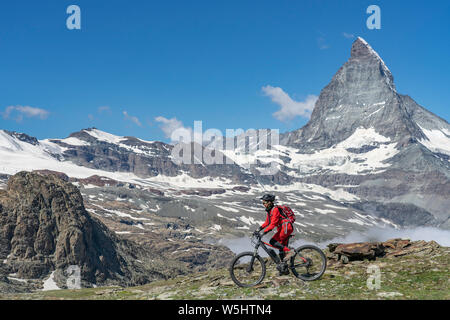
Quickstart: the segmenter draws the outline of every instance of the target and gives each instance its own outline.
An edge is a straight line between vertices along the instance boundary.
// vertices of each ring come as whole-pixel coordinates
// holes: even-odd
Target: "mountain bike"
[[[266,261],[257,253],[260,246],[265,251],[276,265],[279,272],[289,272],[289,270],[298,278],[305,281],[311,281],[319,279],[325,273],[327,262],[326,257],[321,249],[313,245],[303,245],[296,249],[289,247],[291,250],[295,250],[295,255],[290,258],[289,265],[281,260],[275,251],[267,246],[274,248],[271,244],[264,242],[259,234],[254,233],[251,238],[251,245],[255,248],[253,252],[248,251],[238,254],[231,263],[229,270],[232,279],[239,287],[252,287],[261,283],[266,275]]]

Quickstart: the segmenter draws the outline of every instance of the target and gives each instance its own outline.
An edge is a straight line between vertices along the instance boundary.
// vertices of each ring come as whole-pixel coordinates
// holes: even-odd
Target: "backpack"
[[[278,205],[280,206],[276,206],[280,211],[281,215],[285,218],[292,224],[295,222],[295,215],[292,209],[289,207],[285,205]]]

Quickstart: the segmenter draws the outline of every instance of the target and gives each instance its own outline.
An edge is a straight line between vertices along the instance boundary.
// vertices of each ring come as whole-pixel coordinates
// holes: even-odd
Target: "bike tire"
[[[319,248],[313,245],[305,245],[295,249],[296,253],[290,260],[290,268],[294,275],[298,278],[305,281],[312,281],[317,280],[323,275],[326,270],[327,264],[327,259],[323,251]],[[319,258],[321,264],[318,268],[317,272],[310,274],[309,272],[309,268],[302,264],[296,266],[295,259],[300,257],[305,250],[310,250],[315,253],[316,253]],[[307,273],[301,272],[306,269]]]
[[[266,274],[266,267],[265,262],[261,256],[257,255],[255,257],[253,252],[243,252],[235,257],[231,263],[230,267],[229,268],[230,275],[234,283],[238,285],[240,287],[252,287],[257,285],[261,283],[263,280]],[[261,274],[257,279],[257,280],[248,284],[246,283],[241,282],[236,275],[237,271],[237,264],[243,257],[248,257],[250,261],[252,257],[254,257],[256,262],[257,260],[261,266]]]

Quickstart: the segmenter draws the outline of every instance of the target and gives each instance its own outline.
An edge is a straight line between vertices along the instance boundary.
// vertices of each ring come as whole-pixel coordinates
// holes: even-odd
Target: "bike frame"
[[[249,269],[252,268],[254,261],[255,258],[258,254],[259,247],[262,247],[264,251],[265,251],[275,264],[277,264],[281,262],[282,261],[277,261],[272,257],[268,248],[266,247],[269,246],[277,250],[279,249],[275,247],[269,243],[262,241],[262,237],[258,237],[258,242],[255,246],[255,248],[254,253],[249,266]],[[308,263],[307,259],[301,256],[299,256],[303,261],[304,263]],[[290,249],[293,250],[295,249]]]
[[[230,274],[233,281],[240,287],[250,287],[261,283],[266,275],[266,265],[269,259],[263,259],[258,253],[259,248],[262,247],[276,265],[276,269],[282,274],[289,269],[298,278],[304,281],[311,281],[319,279],[325,271],[326,267],[326,257],[322,250],[316,246],[312,245],[303,245],[295,249],[296,248],[289,247],[290,250],[294,250],[295,255],[289,259],[289,264],[284,261],[280,261],[277,254],[270,248],[279,249],[268,242],[262,241],[262,237],[255,232],[251,238],[251,243],[254,248],[254,251],[246,251],[237,255],[230,266]],[[256,276],[260,276],[254,283],[246,284],[236,278],[236,274],[240,278],[242,274],[245,278],[245,273],[235,273],[235,270],[245,268],[247,275],[255,271],[254,266],[258,259],[258,267],[261,266],[261,274],[259,275],[260,269],[258,269]],[[313,258],[308,257],[309,249],[313,252],[319,253],[319,258],[321,262],[318,265]],[[311,274],[310,270],[310,266],[320,266],[320,271],[313,270]],[[306,267],[306,273],[298,269],[298,267]],[[249,262],[246,261],[250,258]]]
[[[258,253],[259,247],[262,247],[264,250],[272,260],[274,260],[270,254],[269,250],[266,245],[267,245],[273,248],[277,249],[277,248],[273,246],[266,242],[262,241],[262,239],[260,238],[257,239],[259,240],[255,247],[254,254],[255,257]],[[275,260],[274,262],[276,262]]]

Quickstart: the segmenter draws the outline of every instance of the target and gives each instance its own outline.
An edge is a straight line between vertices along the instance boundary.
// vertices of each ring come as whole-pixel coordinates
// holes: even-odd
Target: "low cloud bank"
[[[418,227],[416,228],[403,229],[383,228],[384,229],[379,228],[369,229],[363,233],[359,232],[352,232],[344,237],[338,237],[325,242],[319,243],[319,245],[325,246],[330,243],[347,243],[373,241],[385,241],[394,238],[402,238],[409,239],[413,241],[422,240],[429,241],[434,240],[442,246],[450,246],[450,230],[446,230],[430,227]]]
[[[237,254],[246,251],[253,251],[254,249],[251,245],[250,238],[248,237],[242,237],[244,238],[227,239],[223,239],[219,240],[217,244],[227,246],[233,253]],[[265,251],[263,250],[259,250],[261,255]]]
[[[376,228],[365,231],[364,233],[360,232],[351,232],[347,235],[342,237],[338,237],[325,241],[317,243],[307,239],[293,238],[296,240],[290,245],[297,247],[306,244],[315,244],[321,248],[325,248],[330,243],[343,243],[366,242],[371,241],[376,242],[380,242],[395,238],[402,238],[409,239],[413,241],[422,240],[429,241],[434,240],[440,245],[450,247],[450,230],[446,230],[430,227],[420,227],[411,229]],[[245,238],[227,239],[221,239],[217,244],[226,246],[227,247],[236,254],[246,251],[252,251],[255,249],[251,246],[250,237],[243,237]],[[266,236],[263,240],[267,243],[272,235]],[[258,252],[265,257],[266,255],[262,249]]]

